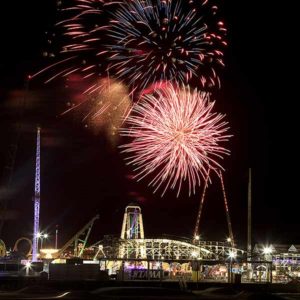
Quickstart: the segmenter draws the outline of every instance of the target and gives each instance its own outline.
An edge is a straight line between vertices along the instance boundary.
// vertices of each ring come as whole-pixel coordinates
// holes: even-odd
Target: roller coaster
[[[94,248],[99,250],[95,254],[94,259],[100,259],[104,258],[108,259],[112,259],[116,258],[121,259],[139,259],[162,260],[193,260],[197,259],[214,260],[226,260],[233,252],[235,257],[244,255],[245,251],[241,249],[231,247],[225,243],[219,242],[208,241],[197,244],[193,244],[191,239],[189,242],[180,240],[161,238],[162,239],[157,238],[153,239],[134,239],[130,240],[114,239],[112,243],[108,243],[105,239],[93,245]]]
[[[225,260],[232,254],[236,257],[245,255],[244,250],[233,247],[230,242],[223,242],[203,241],[192,239],[186,239],[173,237],[151,238],[144,238],[144,229],[141,208],[135,204],[131,204],[125,208],[125,211],[120,239],[109,235],[102,240],[89,247],[96,250],[94,259],[140,259],[163,260],[193,260],[197,259],[214,260]]]

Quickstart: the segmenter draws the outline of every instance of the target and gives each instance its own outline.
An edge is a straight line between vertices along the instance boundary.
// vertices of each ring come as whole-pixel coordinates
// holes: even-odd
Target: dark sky
[[[166,234],[192,236],[200,194],[189,198],[184,193],[177,199],[175,193],[170,192],[163,198],[153,194],[146,181],[137,183],[127,177],[131,170],[124,165],[122,155],[100,134],[94,134],[73,116],[58,117],[72,96],[58,85],[44,86],[39,80],[30,83],[27,93],[24,88],[25,75],[39,69],[45,62],[42,54],[45,43],[45,31],[49,30],[55,21],[56,3],[51,0],[28,0],[24,1],[6,1],[4,11],[7,15],[7,20],[2,19],[0,29],[1,38],[0,73],[0,131],[1,145],[0,170],[4,170],[5,163],[10,147],[17,140],[16,125],[22,124],[8,207],[18,213],[15,219],[6,222],[1,237],[9,246],[20,236],[30,236],[32,231],[34,175],[35,130],[36,124],[42,125],[41,210],[41,227],[53,235],[57,223],[60,229],[60,244],[65,241],[96,213],[100,212],[100,218],[93,232],[93,240],[99,239],[105,234],[119,234],[125,206],[132,200],[138,200],[143,210],[146,236]],[[228,36],[229,44],[225,57],[226,67],[221,73],[222,87],[216,96],[218,111],[226,113],[234,136],[230,142],[231,156],[225,159],[224,164],[226,168],[225,181],[234,233],[239,244],[244,245],[246,238],[246,220],[248,167],[252,166],[253,178],[253,241],[278,243],[282,242],[299,243],[300,237],[298,215],[298,186],[296,182],[298,160],[297,133],[295,124],[297,99],[293,92],[293,68],[292,40],[288,36],[291,30],[286,22],[289,17],[288,4],[283,7],[273,1],[246,0],[242,1],[227,0],[222,3],[224,16],[229,32]],[[220,186],[216,178],[214,185],[209,188],[201,224],[203,237],[210,240],[223,239],[227,236],[224,207]],[[21,104],[25,94],[25,104]]]

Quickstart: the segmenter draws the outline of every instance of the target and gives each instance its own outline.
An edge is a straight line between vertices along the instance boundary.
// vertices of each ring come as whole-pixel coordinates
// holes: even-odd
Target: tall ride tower
[[[121,240],[130,240],[131,242],[129,247],[126,247],[125,244],[121,245],[119,249],[119,257],[124,258],[122,257],[133,258],[146,258],[146,247],[144,239],[144,230],[141,209],[137,204],[131,203],[126,207],[123,220],[122,227],[121,236]]]
[[[144,230],[142,217],[141,208],[137,205],[133,204],[129,204],[126,208],[125,210],[122,227],[121,235],[121,239],[144,239]]]
[[[247,229],[248,227],[247,234],[247,260],[251,260],[252,254],[252,246],[251,242],[252,232],[251,233],[252,226],[251,222],[252,216],[252,198],[251,191],[252,193],[251,172],[251,168],[249,168],[249,172],[248,187],[248,216]]]
[[[38,247],[38,241],[39,223],[40,203],[40,127],[38,127],[37,130],[37,134],[36,155],[36,159],[35,180],[35,185],[34,206],[34,222],[33,239],[32,260],[33,262],[37,261]]]

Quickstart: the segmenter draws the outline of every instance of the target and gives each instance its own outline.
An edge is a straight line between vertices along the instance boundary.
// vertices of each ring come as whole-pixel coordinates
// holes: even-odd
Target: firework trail
[[[170,85],[161,90],[157,90],[154,94],[147,94],[142,97],[141,101],[133,106],[132,112],[126,120],[127,126],[121,129],[121,135],[128,137],[133,141],[121,146],[122,152],[128,155],[128,164],[133,165],[137,178],[142,179],[147,176],[153,175],[149,185],[153,186],[156,192],[161,186],[164,186],[163,195],[169,187],[174,190],[177,186],[177,197],[184,181],[188,181],[189,193],[195,193],[195,187],[201,183],[201,178],[205,179],[208,175],[208,170],[218,172],[222,167],[217,161],[230,152],[219,144],[227,140],[230,136],[226,133],[228,128],[223,115],[212,112],[214,105],[208,93],[190,90],[189,86],[177,88]]]
[[[217,6],[211,6],[209,0],[199,0],[196,5],[193,1],[183,0],[137,0],[133,1],[124,1],[113,15],[111,26],[108,30],[112,43],[106,46],[111,61],[110,72],[130,85],[140,91],[146,88],[153,83],[166,80],[181,84],[189,83],[196,77],[197,86],[207,87],[216,86],[220,84],[216,69],[219,65],[223,65],[223,54],[222,50],[226,44],[224,37],[226,33],[223,22],[216,20]]]

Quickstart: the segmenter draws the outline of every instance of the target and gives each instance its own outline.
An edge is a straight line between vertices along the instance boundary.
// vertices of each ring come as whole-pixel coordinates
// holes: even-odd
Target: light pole
[[[44,237],[46,240],[48,238],[48,234],[46,233],[44,234],[42,234],[41,237],[41,250],[42,248],[43,241]]]
[[[57,249],[58,245],[58,225],[56,225],[55,238],[55,249]]]
[[[270,261],[271,262],[267,264],[267,274],[268,278],[266,279],[269,279],[270,283],[272,283],[272,254],[273,250],[272,247],[268,246],[267,246],[263,248],[263,251],[264,257],[266,261]]]
[[[29,273],[31,266],[31,262],[28,261],[25,266],[26,276],[30,275],[29,274]]]
[[[232,283],[232,260],[236,258],[236,252],[235,252],[231,250],[230,252],[229,250],[229,258],[230,260],[228,274],[228,282],[231,283]]]
[[[39,232],[38,231],[37,236],[38,241],[41,240],[40,249],[42,249],[43,244],[43,240],[44,238],[47,239],[49,235],[47,233],[43,234]],[[39,251],[39,246],[38,249]]]

